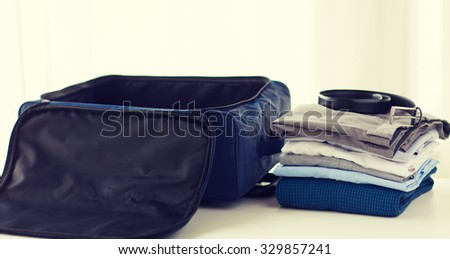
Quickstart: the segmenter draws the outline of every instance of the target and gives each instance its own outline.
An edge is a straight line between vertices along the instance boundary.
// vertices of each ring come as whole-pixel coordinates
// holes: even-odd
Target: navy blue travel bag
[[[27,102],[21,107],[19,118],[12,133],[5,170],[0,180],[0,232],[14,234],[58,238],[151,238],[165,236],[185,225],[196,211],[201,201],[229,201],[238,199],[250,191],[267,173],[276,162],[284,141],[272,135],[270,125],[284,111],[290,111],[289,90],[284,84],[261,77],[172,77],[118,76],[114,75],[102,77],[43,95],[41,101]]]

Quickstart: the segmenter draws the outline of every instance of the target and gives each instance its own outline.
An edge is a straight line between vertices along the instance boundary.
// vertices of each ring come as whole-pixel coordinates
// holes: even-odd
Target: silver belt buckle
[[[398,119],[402,119],[409,118],[410,120],[410,126],[414,126],[420,123],[422,119],[422,110],[418,107],[412,108],[408,107],[396,106],[392,106],[390,111],[390,115],[389,120],[390,124],[393,124],[394,120]],[[404,111],[408,112],[412,111],[412,113],[410,116],[406,115],[396,115],[398,111]]]

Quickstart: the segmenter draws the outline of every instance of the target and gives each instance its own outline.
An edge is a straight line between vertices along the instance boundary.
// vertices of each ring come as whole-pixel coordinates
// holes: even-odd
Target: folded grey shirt
[[[395,120],[391,125],[389,119],[389,114],[382,114],[370,115],[344,111],[333,110],[317,104],[298,105],[295,109],[273,122],[273,130],[279,135],[287,138],[296,137],[304,137],[321,139],[331,143],[335,143],[352,147],[373,153],[389,158],[392,158],[397,150],[401,149],[405,152],[409,148],[416,139],[427,132],[432,129],[437,129],[440,139],[447,139],[450,132],[450,127],[447,121],[438,119],[428,114],[424,114],[420,123],[413,126],[409,124],[409,120]]]

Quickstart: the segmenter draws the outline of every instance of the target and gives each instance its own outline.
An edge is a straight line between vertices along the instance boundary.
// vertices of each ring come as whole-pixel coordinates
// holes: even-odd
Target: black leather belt
[[[335,110],[345,110],[357,113],[368,114],[383,114],[390,113],[390,120],[391,125],[396,118],[405,118],[405,116],[397,116],[397,111],[403,111],[409,114],[411,116],[406,116],[412,119],[411,124],[414,125],[418,123],[422,118],[422,113],[420,108],[416,106],[412,100],[402,96],[388,93],[370,91],[358,90],[337,90],[328,90],[320,92],[319,97],[319,104],[328,108]]]

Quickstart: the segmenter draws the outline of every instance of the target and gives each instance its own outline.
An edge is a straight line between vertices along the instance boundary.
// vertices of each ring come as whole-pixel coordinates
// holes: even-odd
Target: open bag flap
[[[105,123],[105,110],[89,108],[71,107],[43,103],[27,109],[19,118],[12,133],[6,166],[0,182],[0,232],[13,234],[55,238],[150,238],[163,237],[184,226],[198,209],[208,178],[214,147],[214,140],[206,122],[200,117],[183,113],[127,111],[115,119],[116,126],[123,119],[121,131],[113,132],[114,122]]]

